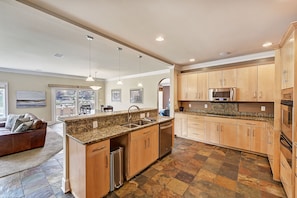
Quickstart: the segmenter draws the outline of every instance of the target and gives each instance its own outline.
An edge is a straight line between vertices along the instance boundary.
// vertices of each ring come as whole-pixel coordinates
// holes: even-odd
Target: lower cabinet
[[[183,113],[175,113],[175,120],[174,131],[176,136],[181,137],[187,137],[188,135],[188,115]]]
[[[282,153],[280,153],[280,179],[281,181],[288,198],[292,198],[293,197],[292,194],[292,168],[290,166]]]
[[[126,175],[127,179],[131,178],[143,170],[152,163],[158,159],[159,145],[159,125],[152,125],[154,126],[144,128],[133,132],[129,133],[128,138],[128,159]]]
[[[69,153],[71,153],[69,156],[69,176],[71,192],[75,197],[86,198],[93,198],[102,197],[108,194],[110,187],[110,169],[109,165],[110,159],[109,160],[110,152],[110,141],[108,140],[88,145],[81,144],[70,138],[68,138],[69,142]]]
[[[269,139],[268,138],[269,133],[267,131],[266,126],[266,122],[228,118],[218,117],[205,116],[193,115],[188,115],[184,113],[175,113],[175,129],[176,135],[182,137],[203,142],[225,146],[256,152],[263,154],[267,154],[268,144]]]
[[[245,120],[241,120],[239,121],[238,122],[238,144],[239,148],[256,152],[260,153],[267,154],[267,146],[268,136],[265,125],[265,122],[255,121]]]
[[[205,141],[205,124],[204,117],[202,116],[188,115],[188,124],[187,122],[188,128],[188,134],[187,134],[189,138],[200,141]]]

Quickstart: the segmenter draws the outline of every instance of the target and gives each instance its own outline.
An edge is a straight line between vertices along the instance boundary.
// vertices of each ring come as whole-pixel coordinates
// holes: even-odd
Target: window
[[[96,93],[94,90],[82,89],[68,89],[64,88],[66,89],[55,89],[55,118],[66,116],[71,116],[81,114],[86,114],[90,113],[95,112],[96,106]]]
[[[3,82],[0,82],[0,119],[5,119],[7,117],[8,111],[8,84]]]

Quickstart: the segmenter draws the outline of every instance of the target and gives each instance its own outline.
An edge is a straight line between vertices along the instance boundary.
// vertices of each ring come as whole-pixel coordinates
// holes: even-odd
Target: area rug
[[[47,130],[46,139],[44,147],[33,149],[26,151],[1,157],[0,158],[0,177],[2,177],[21,171],[37,166],[41,164],[53,156],[57,153],[62,150],[63,146],[63,138],[54,131],[48,127]]]

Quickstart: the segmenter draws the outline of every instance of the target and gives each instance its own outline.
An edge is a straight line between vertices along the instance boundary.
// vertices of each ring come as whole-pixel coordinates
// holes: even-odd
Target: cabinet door
[[[233,147],[238,147],[237,140],[237,126],[233,124],[223,123],[221,123],[220,128],[220,144]]]
[[[205,73],[198,73],[197,76],[197,92],[198,100],[208,100],[208,75],[205,71]]]
[[[190,100],[196,100],[198,99],[197,86],[197,73],[193,73],[186,75],[187,77],[187,87],[184,88],[187,88],[187,99]]]
[[[253,151],[261,153],[267,154],[267,144],[268,138],[267,133],[264,127],[260,127],[256,126],[251,128],[251,135],[252,139],[251,143],[251,151]]]
[[[257,79],[257,74],[258,68],[257,66],[253,66],[251,67],[246,67],[237,69],[237,96],[236,100],[239,101],[257,101],[257,84],[258,86]]]
[[[282,89],[289,88],[294,86],[294,42],[293,35],[295,34],[292,34],[287,40],[284,45],[280,50],[281,61],[282,73]]]
[[[145,142],[145,153],[144,155],[147,161],[146,166],[150,165],[152,163],[156,160],[158,159],[159,149],[159,125],[155,125],[151,127],[146,128],[148,129],[147,130],[143,130],[143,132],[146,136],[147,135]]]
[[[187,137],[187,115],[182,113],[175,113],[175,126],[174,124],[175,129],[174,131],[176,136],[183,137],[181,136]]]
[[[218,144],[220,143],[220,124],[215,122],[206,122],[206,141],[211,143]]]
[[[110,187],[110,166],[109,168],[110,160],[109,158],[110,154],[110,146],[109,139],[105,141],[101,142],[90,145],[87,146],[87,158],[86,163],[87,161],[86,170],[87,182],[86,186],[87,190],[87,196],[88,198],[97,197],[102,197],[108,194]]]
[[[147,136],[143,134],[143,132],[142,130],[138,130],[140,131],[133,132],[129,134],[130,138],[129,156],[128,169],[128,178],[130,178],[132,177],[141,171],[145,167],[147,163],[145,153],[146,155],[146,148],[147,144],[146,141]]]
[[[269,65],[264,65],[258,66],[258,101],[273,102],[274,100],[274,86],[273,86],[275,82],[274,73],[275,69],[274,64],[267,64]]]
[[[209,72],[208,75],[208,82],[209,88],[219,88],[223,86],[222,77],[222,71],[211,71],[213,72]]]
[[[179,75],[177,79],[178,81],[177,86],[178,84],[178,100],[187,100],[187,89],[188,85],[187,80],[187,75]]]
[[[224,87],[236,87],[236,69],[230,69],[228,70],[223,70],[223,74],[222,85]]]
[[[239,124],[238,127],[238,131],[237,135],[238,139],[237,138],[238,143],[238,147],[242,149],[249,150],[250,150],[251,144],[251,127],[247,125],[243,125]]]

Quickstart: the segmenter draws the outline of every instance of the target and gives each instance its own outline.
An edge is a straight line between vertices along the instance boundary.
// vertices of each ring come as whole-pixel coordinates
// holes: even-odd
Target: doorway
[[[158,89],[158,111],[161,116],[170,116],[170,79],[168,78],[164,78],[159,82]]]

